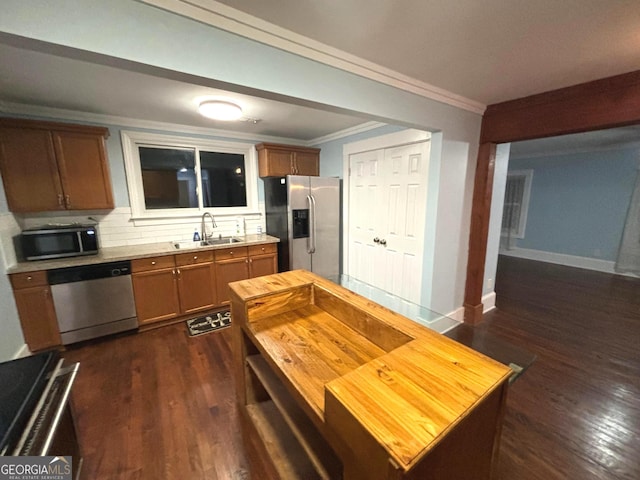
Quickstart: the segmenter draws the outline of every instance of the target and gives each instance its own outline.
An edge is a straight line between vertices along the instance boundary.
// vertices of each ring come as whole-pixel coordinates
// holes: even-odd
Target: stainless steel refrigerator
[[[284,177],[274,177],[264,178],[265,196],[266,233],[279,238],[278,251],[279,272],[303,268],[325,277],[331,277],[339,274],[340,210],[340,179],[336,178],[291,175]]]

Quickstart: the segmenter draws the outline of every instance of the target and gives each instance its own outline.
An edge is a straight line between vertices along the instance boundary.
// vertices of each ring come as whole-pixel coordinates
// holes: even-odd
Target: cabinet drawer
[[[252,245],[248,247],[248,252],[249,256],[261,255],[263,254],[274,253],[277,251],[277,247],[275,243],[268,243],[270,244]]]
[[[144,258],[140,259],[135,259],[131,261],[132,269],[132,273],[147,271],[152,270],[156,270],[164,268],[170,268],[175,266],[174,255],[167,255],[165,256]]]
[[[194,264],[203,263],[213,262],[214,255],[212,250],[207,250],[205,251],[199,251],[190,253],[186,253],[175,255],[175,261],[177,266],[182,266]]]
[[[37,286],[44,286],[48,284],[46,273],[46,271],[36,271],[32,272],[18,273],[10,275],[10,279],[13,289],[18,289]]]
[[[246,257],[248,253],[247,247],[239,247],[237,248],[231,248],[225,249],[215,250],[215,259],[216,261],[233,259],[238,258]]]

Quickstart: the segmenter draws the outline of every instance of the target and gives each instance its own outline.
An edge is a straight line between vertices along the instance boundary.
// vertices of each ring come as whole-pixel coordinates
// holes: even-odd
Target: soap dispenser
[[[196,228],[193,235],[193,241],[196,242],[200,241],[201,239],[199,234],[197,228]]]

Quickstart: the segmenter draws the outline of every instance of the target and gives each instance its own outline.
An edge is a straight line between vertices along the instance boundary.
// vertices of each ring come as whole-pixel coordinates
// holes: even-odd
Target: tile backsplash
[[[102,211],[90,212],[56,212],[33,214],[14,214],[8,213],[0,216],[0,232],[5,265],[9,266],[15,263],[15,253],[13,249],[12,237],[18,234],[20,230],[50,223],[98,222],[99,241],[101,247],[110,247],[176,241],[191,241],[196,228],[201,236],[201,221],[199,217],[191,217],[184,219],[168,219],[148,224],[139,221],[137,226],[132,219],[131,209],[127,207],[120,207],[106,213]],[[236,220],[239,216],[215,216],[217,227],[212,232],[216,235],[220,234],[224,236],[236,234]],[[247,234],[256,234],[259,226],[265,229],[263,213],[243,215]],[[206,224],[209,235],[212,231],[211,223],[208,219]],[[264,203],[260,205],[260,212],[264,212]]]

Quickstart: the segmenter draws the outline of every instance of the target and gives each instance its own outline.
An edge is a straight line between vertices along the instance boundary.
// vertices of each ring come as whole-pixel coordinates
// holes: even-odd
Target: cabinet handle
[[[176,270],[174,268],[172,271],[173,276],[177,275],[176,274]]]
[[[245,263],[249,263],[249,260],[247,259],[246,258]]]
[[[32,276],[27,276],[27,281],[31,281],[32,280]]]
[[[152,267],[154,265],[156,265],[156,261],[152,261],[151,263]]]
[[[248,260],[250,264],[251,262],[252,264],[252,259],[251,258]]]
[[[234,254],[233,251],[230,251],[229,254],[231,256],[235,255]]]
[[[181,272],[179,268],[178,267],[177,272],[178,276],[182,275],[181,274]]]
[[[193,259],[196,260],[197,260],[198,256],[194,256]]]
[[[68,209],[71,205],[70,204],[70,195],[66,195],[65,198],[66,206]]]
[[[63,201],[63,196],[62,194],[58,194],[58,204],[61,208],[62,207],[64,206]]]

